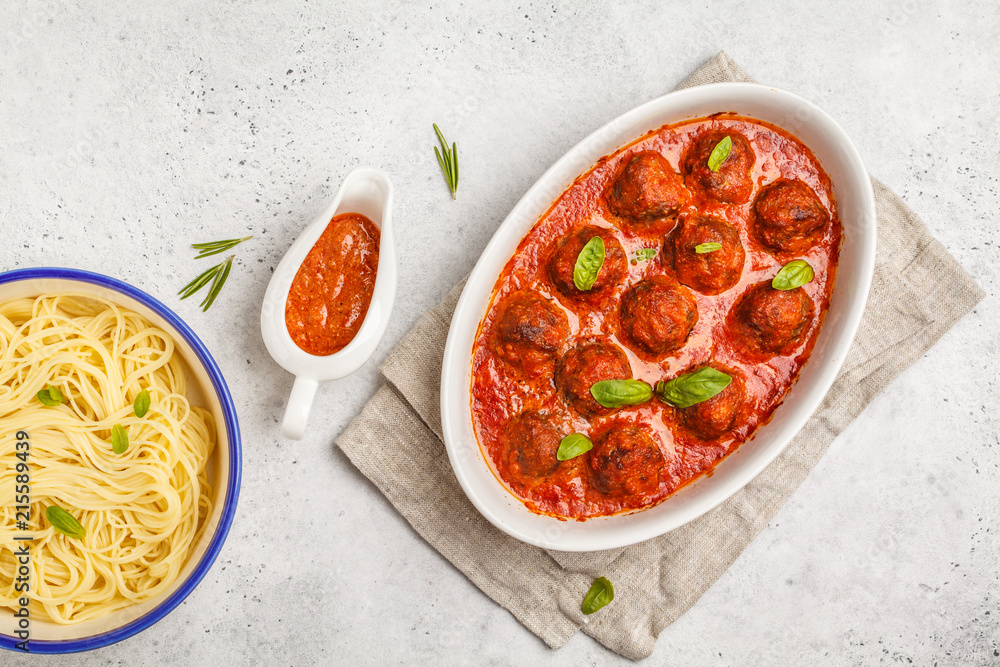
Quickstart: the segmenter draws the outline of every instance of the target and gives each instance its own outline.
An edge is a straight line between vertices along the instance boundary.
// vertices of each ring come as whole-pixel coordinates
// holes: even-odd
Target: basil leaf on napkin
[[[594,582],[584,598],[581,609],[584,614],[592,614],[599,610],[611,602],[614,598],[614,588],[611,582],[605,577],[598,577]]]

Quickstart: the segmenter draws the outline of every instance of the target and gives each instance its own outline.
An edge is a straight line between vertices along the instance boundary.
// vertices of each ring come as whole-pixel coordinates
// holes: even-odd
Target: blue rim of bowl
[[[240,436],[236,411],[228,387],[218,366],[205,346],[189,326],[169,308],[143,291],[119,280],[101,274],[70,268],[43,267],[16,270],[0,273],[0,284],[33,279],[66,279],[89,283],[113,290],[136,300],[167,321],[191,347],[204,367],[219,398],[227,430],[230,465],[224,507],[212,541],[191,575],[165,600],[146,614],[119,628],[94,636],[65,641],[29,640],[29,653],[60,654],[80,652],[103,647],[122,641],[148,628],[163,618],[184,601],[206,575],[216,559],[228,535],[235,514],[240,486],[242,465]],[[19,639],[0,632],[0,648],[23,652],[15,647]]]

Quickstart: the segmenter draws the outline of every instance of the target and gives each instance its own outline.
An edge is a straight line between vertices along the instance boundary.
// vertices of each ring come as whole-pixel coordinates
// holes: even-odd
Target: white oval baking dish
[[[479,511],[497,527],[515,538],[541,547],[566,551],[593,551],[623,546],[655,537],[691,521],[721,503],[753,479],[785,448],[821,403],[841,367],[862,318],[874,268],[876,240],[875,203],[869,177],[856,148],[842,128],[819,107],[792,93],[756,84],[720,83],[674,92],[641,105],[598,129],[563,156],[531,187],[499,227],[471,273],[452,320],[443,359],[441,401],[443,434],[449,458],[462,488]],[[811,357],[773,417],[755,436],[721,462],[710,476],[700,478],[656,506],[629,514],[570,522],[532,513],[496,479],[473,431],[470,394],[472,351],[477,329],[489,303],[496,279],[524,236],[566,188],[600,158],[666,124],[706,116],[719,112],[731,112],[772,123],[795,135],[810,148],[831,179],[844,232],[837,278],[829,311]]]

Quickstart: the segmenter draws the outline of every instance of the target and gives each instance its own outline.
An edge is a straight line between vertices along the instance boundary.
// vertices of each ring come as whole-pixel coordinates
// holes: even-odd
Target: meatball
[[[554,359],[562,347],[568,335],[568,323],[566,314],[553,302],[534,291],[523,291],[515,294],[506,301],[497,325],[495,349],[497,355],[507,362],[531,375],[535,374],[548,362]]]
[[[609,209],[616,215],[642,225],[647,225],[658,219],[674,219],[681,208],[687,204],[690,199],[690,194],[684,185],[680,176],[660,153],[653,151],[643,151],[634,155],[612,184],[607,197]]]
[[[755,162],[755,156],[746,137],[736,131],[710,131],[700,136],[689,149],[682,164],[686,183],[691,188],[698,186],[704,190],[708,196],[725,203],[736,204],[743,204],[749,201],[753,188],[751,172]],[[715,172],[709,168],[708,161],[715,148],[727,135],[731,138],[731,151]]]
[[[526,411],[510,420],[505,429],[505,440],[507,447],[507,462],[510,473],[517,479],[524,482],[529,482],[553,473],[560,464],[556,456],[563,434],[556,420],[551,416],[535,411]]]
[[[656,492],[660,483],[659,473],[664,468],[664,456],[646,428],[634,423],[617,423],[598,437],[589,455],[589,463],[592,474],[591,478],[593,486],[600,492],[607,495],[630,495]]]
[[[797,254],[807,251],[819,241],[830,219],[829,214],[813,190],[800,180],[779,180],[763,189],[754,202],[754,227],[757,238],[766,247],[775,251]]]
[[[707,215],[695,214],[686,218],[681,228],[673,237],[673,259],[677,279],[683,284],[707,295],[717,295],[735,286],[740,280],[745,258],[745,252],[736,228],[727,222]],[[708,243],[722,244],[720,249],[708,252],[698,253],[697,246]]]
[[[709,366],[730,376],[732,380],[728,386],[710,399],[682,409],[678,409],[680,422],[687,431],[702,439],[711,440],[730,432],[737,424],[737,420],[746,402],[745,380],[741,372],[712,361]],[[704,366],[687,369],[683,374],[695,372]]]
[[[560,293],[574,301],[596,306],[611,293],[622,280],[627,272],[627,259],[620,243],[609,229],[592,226],[587,226],[569,234],[559,241],[556,248],[549,257],[547,266],[549,277]],[[572,278],[577,259],[584,246],[595,236],[601,237],[605,247],[605,259],[590,290],[582,291],[577,288]]]
[[[688,290],[666,276],[655,276],[635,284],[622,296],[620,307],[621,331],[631,347],[651,355],[659,356],[674,351],[684,345],[698,318],[697,306],[694,298]]]
[[[768,281],[756,285],[743,295],[730,312],[730,325],[734,330],[736,343],[747,351],[768,355],[789,354],[804,341],[814,314],[814,305],[812,300],[801,287],[790,290],[775,290]]]
[[[581,344],[568,351],[556,365],[555,384],[562,392],[568,403],[584,416],[590,416],[600,414],[610,414],[615,409],[602,407],[591,395],[590,390],[593,385],[601,380],[622,379],[630,379],[632,375],[628,360],[623,350],[611,343],[600,341],[589,341]]]

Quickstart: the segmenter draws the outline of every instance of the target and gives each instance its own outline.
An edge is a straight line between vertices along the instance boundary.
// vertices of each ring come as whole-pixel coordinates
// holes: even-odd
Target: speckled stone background
[[[723,48],[760,81],[795,91],[830,111],[854,139],[871,172],[901,194],[990,296],[886,390],[838,440],[777,518],[694,608],[662,634],[650,664],[697,665],[1000,664],[1000,411],[998,331],[1000,124],[1000,9],[990,2],[814,3],[591,2],[587,3],[341,3],[295,0],[259,2],[74,2],[15,0],[0,4],[0,269],[57,264],[103,272],[138,285],[177,310],[206,342],[229,380],[243,425],[245,474],[239,511],[227,544],[207,578],[185,603],[153,628],[118,645],[66,659],[0,655],[3,664],[611,664],[624,661],[581,634],[553,653],[423,542],[331,443],[378,387],[377,365],[415,321],[467,273],[508,209],[547,167],[586,134],[620,113],[668,90]],[[393,319],[373,361],[350,379],[322,386],[305,440],[281,441],[276,429],[292,379],[267,356],[258,331],[259,305],[272,269],[303,225],[320,211],[348,169],[361,163],[381,166],[396,180],[400,289]],[[208,314],[174,295],[200,269],[187,243],[246,235],[229,286]],[[458,201],[451,201],[432,154],[434,121],[459,145],[462,173]]]

